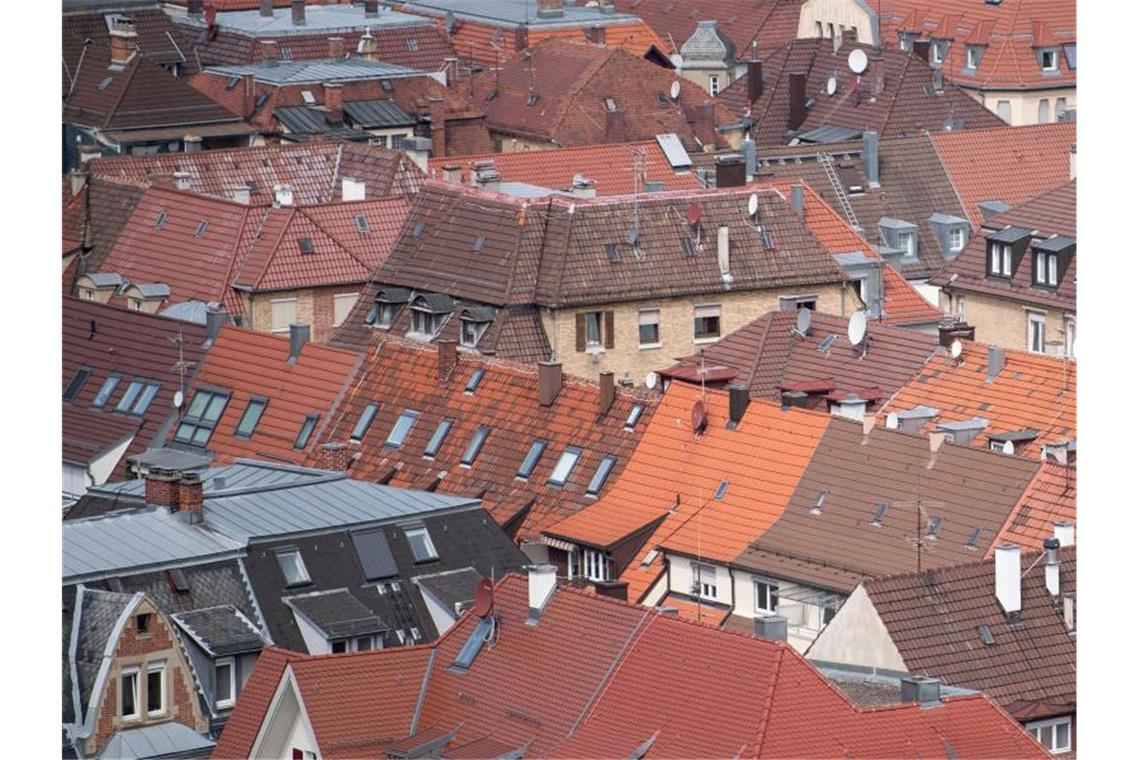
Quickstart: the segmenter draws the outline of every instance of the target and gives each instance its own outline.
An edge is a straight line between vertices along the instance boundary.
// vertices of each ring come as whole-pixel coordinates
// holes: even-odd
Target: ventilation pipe
[[[1020,548],[1017,544],[1007,543],[996,547],[994,555],[995,569],[995,594],[999,603],[1008,618],[1015,619],[1020,615],[1021,605],[1021,571]]]
[[[1055,538],[1048,538],[1043,541],[1045,553],[1045,585],[1051,596],[1055,601],[1060,595],[1060,566],[1059,553],[1060,541]]]
[[[719,226],[717,230],[717,258],[719,270],[723,281],[727,284],[732,282],[732,276],[730,270],[729,228],[726,226]]]
[[[804,217],[804,210],[803,187],[800,185],[793,185],[791,188],[791,200],[792,210],[801,221]]]

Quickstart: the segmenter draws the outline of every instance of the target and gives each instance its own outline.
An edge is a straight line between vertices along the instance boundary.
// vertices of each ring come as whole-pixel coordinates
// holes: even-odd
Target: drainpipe
[[[730,578],[731,604],[731,608],[730,615],[735,613],[736,604],[735,583],[735,579],[733,569],[731,565],[727,566]]]

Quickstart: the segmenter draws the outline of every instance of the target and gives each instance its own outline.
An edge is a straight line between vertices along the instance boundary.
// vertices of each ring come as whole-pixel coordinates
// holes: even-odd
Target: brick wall
[[[1028,339],[1028,313],[1032,311],[1045,316],[1046,342],[1065,341],[1066,314],[1056,309],[1048,309],[1025,305],[1016,301],[969,293],[963,293],[965,303],[963,311],[965,320],[976,329],[975,334],[976,341],[1022,351],[1029,350]],[[952,302],[944,289],[940,297],[940,307],[957,313],[958,303],[957,297]],[[1075,321],[1076,315],[1068,315]]]
[[[296,298],[296,322],[311,325],[311,341],[325,343],[334,330],[335,312],[335,295],[357,293],[364,287],[358,284],[345,285],[280,292],[254,294],[250,308],[251,320],[250,328],[260,332],[272,332],[272,302],[279,299]]]

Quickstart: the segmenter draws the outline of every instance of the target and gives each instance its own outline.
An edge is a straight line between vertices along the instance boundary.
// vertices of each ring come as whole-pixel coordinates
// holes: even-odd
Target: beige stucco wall
[[[522,137],[501,132],[491,131],[491,137],[493,142],[501,141],[501,148],[500,152],[506,153],[536,150],[548,150],[557,147],[547,140],[546,141]]]
[[[821,23],[824,37],[829,36],[828,23],[833,24],[836,36],[840,34],[841,27],[856,29],[859,43],[874,44],[874,25],[870,14],[856,0],[807,0],[801,8],[797,33],[798,39],[819,37],[816,27],[816,21]]]
[[[709,76],[718,76],[718,93],[724,91],[734,80],[733,74],[734,70],[726,67],[714,69],[710,68],[688,69],[682,67],[678,72],[683,78],[700,86],[706,93],[710,93],[709,84]]]
[[[1057,99],[1065,99],[1067,109],[1075,109],[1077,105],[1077,94],[1075,88],[1016,91],[1002,91],[994,90],[983,92],[967,89],[966,91],[989,110],[997,114],[999,101],[1008,100],[1010,104],[1011,124],[1015,126],[1037,124],[1039,101],[1043,99],[1049,100],[1049,122],[1056,122]]]
[[[906,666],[888,632],[863,586],[859,585],[807,650],[805,655],[814,660],[906,671]]]
[[[855,310],[857,298],[848,286],[837,283],[792,289],[716,293],[667,299],[658,299],[557,310],[542,309],[543,326],[550,341],[555,359],[562,362],[564,373],[593,378],[600,372],[612,370],[619,381],[627,374],[636,383],[641,383],[647,373],[671,366],[677,358],[692,354],[707,343],[695,341],[693,337],[694,306],[720,304],[721,338],[766,312],[779,309],[779,297],[815,295],[819,311],[844,316]],[[596,355],[575,350],[575,315],[579,313],[614,310],[614,347],[600,350]],[[654,348],[639,348],[639,310],[656,309],[660,311],[659,331],[660,345]]]
[[[1047,346],[1048,352],[1060,353],[1064,351],[1066,320],[1071,320],[1075,327],[1076,315],[1065,311],[1023,304],[1016,301],[970,293],[957,294],[944,289],[941,296],[941,307],[951,313],[961,311],[966,321],[975,327],[975,341],[1023,351],[1029,350],[1028,316],[1030,312],[1044,314],[1046,321],[1046,342],[1058,342],[1059,346]]]

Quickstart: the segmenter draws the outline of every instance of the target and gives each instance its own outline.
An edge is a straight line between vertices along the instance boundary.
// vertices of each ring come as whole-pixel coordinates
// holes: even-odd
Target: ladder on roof
[[[816,153],[817,160],[823,167],[839,201],[840,206],[849,224],[858,231],[862,231],[857,218],[847,196],[846,191],[837,173],[833,157],[828,153]]]
[[[390,591],[390,608],[396,619],[396,628],[403,631],[406,638],[403,644],[408,645],[419,643],[413,638],[412,629],[417,627],[414,608],[410,596],[409,581],[399,579],[399,590]],[[394,639],[396,631],[391,631]],[[401,643],[396,638],[396,643]]]

